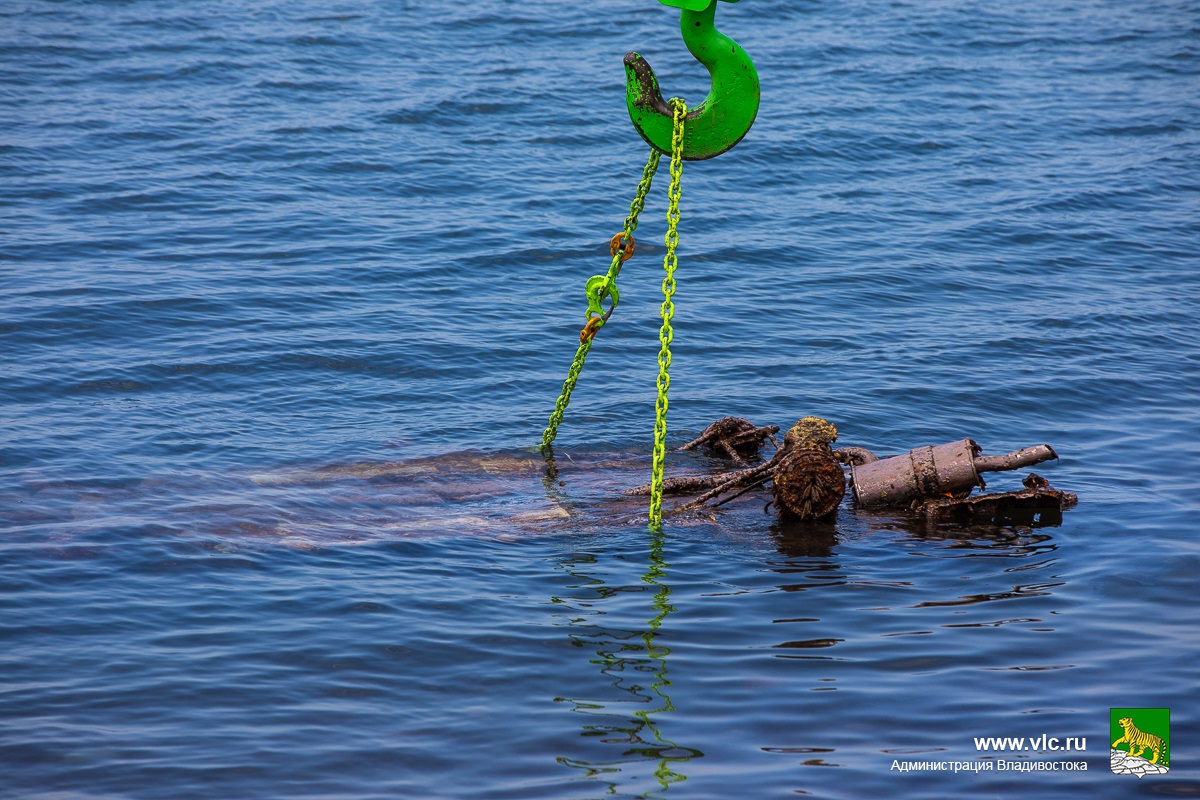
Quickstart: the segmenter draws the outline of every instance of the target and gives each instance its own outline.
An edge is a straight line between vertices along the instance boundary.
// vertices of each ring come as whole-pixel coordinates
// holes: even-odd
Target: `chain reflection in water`
[[[676,710],[668,693],[671,686],[667,665],[670,648],[658,641],[664,622],[675,609],[670,603],[671,588],[666,581],[668,563],[663,559],[664,536],[660,531],[651,535],[648,570],[640,577],[644,587],[612,587],[588,573],[588,565],[599,565],[595,555],[582,554],[563,567],[606,600],[628,592],[654,590],[651,606],[655,613],[644,625],[633,630],[586,625],[587,617],[572,617],[566,622],[574,629],[568,635],[576,646],[594,648],[598,658],[590,661],[601,666],[601,674],[613,679],[612,684],[633,698],[614,701],[569,699],[574,705],[573,711],[593,717],[617,717],[607,722],[584,724],[581,735],[608,744],[628,745],[616,760],[560,757],[557,762],[584,771],[586,778],[604,780],[609,792],[623,796],[620,790],[630,791],[629,782],[639,777],[627,768],[654,761],[653,776],[660,792],[688,777],[678,769],[684,762],[703,756],[700,750],[683,747],[664,735],[658,715]],[[653,674],[654,680],[648,688],[636,682],[626,683],[626,672]],[[617,710],[626,703],[648,706],[624,715]],[[637,796],[650,797],[650,792],[636,792]],[[591,603],[581,603],[579,607],[586,608]],[[592,611],[596,615],[608,612]]]

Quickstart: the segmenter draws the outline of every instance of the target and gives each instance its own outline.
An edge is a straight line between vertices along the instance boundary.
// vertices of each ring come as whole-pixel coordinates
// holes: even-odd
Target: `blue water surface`
[[[650,193],[614,316],[595,341],[547,467],[536,447],[577,345],[587,277],[604,271],[648,152],[624,111],[623,53],[639,49],[667,91],[699,104],[709,79],[681,45],[676,10],[650,1],[552,2],[21,0],[0,5],[0,794],[29,800],[241,798],[438,798],[1115,797],[1200,795],[1196,598],[1200,574],[1200,258],[1200,4],[1192,0],[1013,0],[1009,2],[754,0],[718,8],[718,25],[752,55],[762,80],[763,105],[750,135],[725,156],[684,167],[668,443],[677,446],[729,413],[785,428],[808,413],[830,418],[846,443],[888,454],[971,436],[992,454],[1046,441],[1062,456],[1037,471],[1081,499],[1059,525],[924,528],[902,512],[866,513],[847,500],[833,524],[779,524],[761,491],[649,533],[644,500],[621,492],[648,479],[665,234],[666,168]],[[1171,708],[1171,772],[1141,780],[1109,773],[1109,707]],[[1087,737],[1080,752],[979,752],[975,736]],[[712,456],[682,452],[667,459],[674,475],[721,468]],[[907,761],[984,763],[983,772],[897,771]],[[995,770],[996,761],[1081,763],[1087,770]],[[1016,489],[1024,472],[991,478],[992,489]]]

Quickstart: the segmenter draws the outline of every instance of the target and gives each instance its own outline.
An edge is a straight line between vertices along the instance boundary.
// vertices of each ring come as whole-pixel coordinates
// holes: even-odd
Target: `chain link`
[[[586,323],[580,334],[580,344],[542,438],[541,447],[543,451],[552,444],[564,415],[595,334],[615,309],[617,300],[616,281],[624,261],[629,257],[621,247],[615,247],[609,270],[593,291],[589,291],[589,304]],[[628,242],[629,253],[632,254],[633,234],[638,225],[638,220],[658,166],[661,154],[658,150],[652,148],[644,169],[622,231],[618,236]],[[614,301],[606,313],[599,304],[606,296]]]
[[[681,195],[682,158],[684,123],[687,112],[685,101],[673,97],[670,102],[674,112],[674,121],[668,195],[667,230],[665,237],[666,253],[664,260],[665,277],[662,284],[664,300],[661,306],[660,350],[658,356],[659,372],[657,380],[657,392],[649,517],[649,525],[654,532],[662,532],[662,502],[668,403],[669,373],[671,358],[670,346],[673,340],[672,320],[674,313],[673,296],[676,287],[674,273],[678,265],[676,250],[678,242],[679,203]]]
[[[633,234],[637,227],[639,215],[644,208],[645,199],[651,187],[654,176],[657,170],[661,154],[657,149],[652,148],[650,153],[621,233],[614,236],[610,244],[610,251],[613,257],[608,270],[601,280],[596,280],[602,276],[597,276],[588,282],[593,287],[589,292],[588,318],[602,315],[603,319],[596,327],[601,327],[615,310],[619,296],[616,285],[616,280],[625,261],[631,257],[633,252]],[[612,304],[606,313],[603,309],[601,303],[606,296],[612,298]],[[623,248],[621,242],[625,243]]]

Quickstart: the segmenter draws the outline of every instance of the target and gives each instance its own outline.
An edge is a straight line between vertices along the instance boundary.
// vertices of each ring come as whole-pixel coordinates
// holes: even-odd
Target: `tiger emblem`
[[[1157,764],[1164,748],[1163,740],[1158,736],[1144,732],[1137,728],[1130,717],[1125,717],[1117,720],[1125,734],[1112,743],[1112,748],[1116,749],[1122,743],[1127,743],[1130,757],[1140,757],[1142,753],[1149,749],[1153,751],[1153,757],[1149,762]],[[1169,764],[1168,760],[1164,757],[1163,764]]]

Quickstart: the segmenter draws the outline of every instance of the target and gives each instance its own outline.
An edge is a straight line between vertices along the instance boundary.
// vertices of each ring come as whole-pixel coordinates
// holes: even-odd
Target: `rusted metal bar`
[[[665,479],[663,483],[664,494],[679,494],[697,490],[717,488],[723,489],[730,487],[740,485],[746,481],[753,479],[766,472],[776,464],[776,458],[768,462],[742,470],[706,476],[684,476]],[[626,495],[648,495],[650,491],[650,484],[645,484],[625,491]]]
[[[1010,470],[1032,465],[1057,458],[1055,451],[1049,446],[1044,444],[1018,450],[1008,454],[993,456],[977,456],[973,461],[978,472]]]

